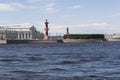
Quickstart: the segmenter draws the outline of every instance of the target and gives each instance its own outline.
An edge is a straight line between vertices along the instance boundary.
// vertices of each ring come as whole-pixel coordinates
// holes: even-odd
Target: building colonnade
[[[18,39],[19,40],[28,40],[32,39],[32,33],[28,32],[19,32],[17,33]]]

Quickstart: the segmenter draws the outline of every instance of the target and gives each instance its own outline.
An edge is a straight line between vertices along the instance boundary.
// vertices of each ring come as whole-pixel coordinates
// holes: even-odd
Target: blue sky
[[[69,27],[70,31],[70,33],[79,33],[83,34],[96,33],[120,33],[120,0],[0,0],[0,25],[8,25],[17,24],[28,25],[34,25],[39,31],[44,32],[44,23],[45,19],[48,19],[49,23],[49,28],[50,28],[49,32],[51,35],[56,34],[58,35],[67,33],[66,32],[66,28]]]

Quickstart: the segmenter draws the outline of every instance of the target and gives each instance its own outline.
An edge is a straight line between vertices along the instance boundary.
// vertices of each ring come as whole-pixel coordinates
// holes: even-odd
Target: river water
[[[0,80],[120,80],[120,42],[102,42],[98,43],[64,43],[44,44],[9,44],[3,45],[5,44],[0,45]]]

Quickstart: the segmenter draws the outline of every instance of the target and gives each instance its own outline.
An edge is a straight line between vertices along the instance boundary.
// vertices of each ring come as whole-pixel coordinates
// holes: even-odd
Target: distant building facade
[[[30,27],[28,27],[21,25],[14,25],[12,26],[0,26],[0,39],[14,40],[28,40],[39,39],[43,39],[44,38],[44,34],[39,32],[39,30],[38,32],[34,26]]]
[[[120,41],[120,34],[105,34],[105,39],[109,41]]]

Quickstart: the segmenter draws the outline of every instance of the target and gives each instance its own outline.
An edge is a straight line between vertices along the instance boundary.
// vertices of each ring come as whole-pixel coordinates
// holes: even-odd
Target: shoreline
[[[102,42],[107,40],[97,39],[63,39],[64,44],[65,43],[74,42]]]
[[[107,40],[97,39],[56,39],[58,40],[53,39],[49,39],[47,40],[0,40],[0,44],[34,44],[47,43],[68,43],[81,42],[102,42]]]
[[[0,44],[34,44],[47,43],[63,43],[63,40],[0,40]]]
[[[0,44],[35,44],[48,43],[69,43],[82,42],[105,42],[105,41],[109,42],[113,41],[116,42],[120,41],[120,40],[107,40],[103,39],[105,40],[101,39],[50,39],[46,40],[0,40]]]

